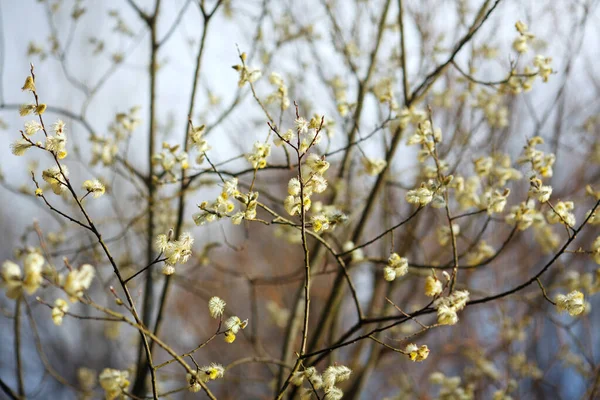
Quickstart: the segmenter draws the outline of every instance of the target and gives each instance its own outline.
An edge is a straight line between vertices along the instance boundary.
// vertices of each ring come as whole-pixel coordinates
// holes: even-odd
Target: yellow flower
[[[426,278],[425,285],[425,295],[431,297],[433,297],[441,293],[442,293],[443,287],[442,282],[434,276],[429,276]]]
[[[387,281],[393,281],[397,277],[405,276],[408,272],[408,261],[405,257],[401,257],[396,253],[392,253],[389,258],[387,266],[384,269],[384,279]]]
[[[46,104],[42,103],[37,106],[36,105],[35,112],[36,114],[41,115],[44,113],[47,107]]]
[[[159,251],[163,252],[166,259],[163,268],[163,274],[170,275],[175,272],[174,266],[179,263],[182,264],[187,262],[192,253],[193,238],[189,233],[185,232],[180,235],[178,240],[172,240],[165,235],[158,235],[156,242],[156,245]]]
[[[36,109],[35,105],[29,104],[24,104],[20,106],[19,111],[20,116],[24,116],[28,115],[33,111]]]
[[[560,312],[567,311],[571,316],[575,316],[581,314],[585,309],[584,294],[576,290],[575,290],[566,295],[558,294],[555,299],[557,309]]]
[[[247,82],[253,83],[261,77],[262,73],[260,69],[254,68],[249,68],[244,65],[235,65],[231,67],[239,72],[240,76],[239,78],[238,85],[241,89]]]
[[[227,330],[234,334],[239,333],[237,332],[241,329],[245,329],[248,323],[248,319],[243,321],[238,317],[236,316],[232,316],[225,321],[225,326]]]
[[[328,230],[330,226],[329,221],[327,217],[323,215],[316,215],[311,217],[311,221],[314,232],[318,233],[325,230]]]
[[[72,269],[64,279],[63,288],[70,297],[70,301],[74,302],[78,300],[76,299],[83,295],[84,290],[87,290],[90,286],[95,274],[95,268],[89,264],[84,264],[78,269]]]
[[[215,296],[210,299],[208,304],[210,316],[215,319],[223,315],[224,310],[226,305],[226,302],[220,298],[216,296]]]
[[[328,367],[324,372],[322,376],[323,384],[324,385],[326,392],[328,388],[334,388],[336,383],[347,380],[349,379],[352,372],[351,369],[343,365],[334,365]]]
[[[198,377],[202,382],[206,382],[210,380],[215,380],[223,377],[225,369],[219,364],[212,363],[208,366],[205,366],[199,369],[198,373]]]
[[[52,310],[52,319],[55,325],[59,326],[62,324],[63,318],[69,307],[68,303],[64,300],[59,298],[55,300],[54,307]]]
[[[528,30],[528,25],[521,21],[517,21],[515,24],[515,27],[520,34],[526,34]]]
[[[434,194],[431,190],[426,187],[425,183],[423,183],[420,188],[408,191],[405,197],[408,203],[412,204],[416,204],[420,206],[423,206],[429,203],[433,200],[433,194]]]
[[[197,378],[197,374],[196,373],[190,374],[189,372],[186,376],[189,385],[188,390],[193,393],[197,393],[201,390],[201,386]]]
[[[5,261],[2,265],[2,269],[0,274],[2,286],[6,289],[6,295],[8,298],[15,299],[21,295],[22,291],[22,273],[20,267],[12,261]]]
[[[25,122],[24,126],[26,135],[30,136],[43,129],[40,123],[35,121],[27,121],[29,122]]]
[[[397,105],[394,99],[393,85],[394,85],[393,79],[390,77],[385,77],[376,83],[373,87],[373,92],[381,104],[382,103],[390,103],[391,107],[396,109]]]
[[[316,174],[322,175],[326,172],[330,165],[325,159],[321,157],[316,154],[310,154],[307,159],[306,164],[310,169],[310,170]]]
[[[24,263],[24,274],[23,287],[28,294],[32,294],[38,289],[42,282],[42,268],[45,262],[43,256],[37,253],[31,253],[26,256]]]
[[[438,324],[443,325],[455,325],[458,321],[457,311],[463,310],[469,298],[470,293],[465,290],[456,290],[447,297],[439,298],[433,302],[433,307],[437,309]]]
[[[444,305],[440,305],[437,310],[438,324],[443,325],[455,325],[458,321],[458,317],[456,311],[452,308]]]
[[[364,156],[361,160],[366,173],[371,176],[376,176],[380,174],[387,165],[387,162],[383,159],[371,159]]]
[[[483,200],[484,204],[487,208],[488,215],[491,215],[495,213],[499,213],[503,212],[507,202],[507,198],[510,193],[510,189],[506,188],[503,192],[496,190],[492,193],[491,191],[487,191],[484,193]]]
[[[513,48],[519,53],[523,53],[527,52],[528,48],[528,41],[533,39],[536,37],[528,31],[528,26],[521,21],[517,21],[515,27],[519,33],[519,36],[515,40],[513,44]]]
[[[481,177],[485,177],[489,175],[493,167],[493,161],[492,157],[479,157],[473,161],[476,173]]]
[[[93,195],[94,198],[97,198],[101,196],[105,193],[105,187],[99,180],[95,179],[96,180],[87,180],[83,182],[82,188]]]
[[[10,145],[12,153],[17,156],[20,156],[24,154],[27,150],[33,146],[33,144],[27,140],[23,139],[19,139]]]
[[[22,88],[21,87],[22,91],[29,91],[33,92],[36,90],[34,81],[32,77],[31,76],[27,76],[24,84]]]
[[[418,362],[424,361],[428,356],[430,351],[426,345],[423,345],[419,347],[415,344],[410,343],[406,348],[405,351],[411,360],[411,361]]]
[[[548,57],[545,57],[541,55],[536,55],[534,61],[534,66],[538,68],[538,73],[542,78],[543,82],[547,82],[550,75],[552,74],[553,70],[551,66],[552,58]]]
[[[225,333],[225,337],[224,340],[228,343],[232,343],[235,341],[236,337],[236,335],[230,330],[229,330]]]
[[[99,376],[99,381],[101,386],[105,392],[105,400],[113,400],[121,396],[123,391],[128,387],[130,383],[128,379],[129,375],[128,371],[122,371],[113,369],[105,368]]]
[[[48,183],[49,183],[52,189],[55,194],[60,194],[65,191],[67,187],[65,182],[63,182],[64,178],[68,176],[68,171],[65,165],[60,167],[55,166],[43,171],[42,178]]]

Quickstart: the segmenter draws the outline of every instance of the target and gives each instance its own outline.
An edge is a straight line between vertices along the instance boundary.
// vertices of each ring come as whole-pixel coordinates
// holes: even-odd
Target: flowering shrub
[[[594,1],[553,5],[574,23],[568,39],[577,42],[563,55],[559,31],[549,32],[556,10],[535,4],[532,11],[512,0],[436,2],[322,0],[303,2],[196,0],[173,2],[127,0],[116,9],[77,0],[40,0],[52,33],[48,42],[31,41],[26,49],[30,69],[18,69],[21,85],[0,86],[1,124],[14,162],[30,160],[25,176],[16,168],[0,176],[13,208],[18,197],[29,198],[41,213],[24,214],[0,262],[0,300],[4,355],[0,371],[0,389],[9,398],[173,398],[177,397],[306,399],[379,398],[497,399],[564,396],[598,397],[600,393],[594,296],[600,289],[600,133],[596,93],[570,93],[587,33],[590,15],[597,16]],[[57,66],[82,105],[70,106],[50,89]],[[176,43],[193,23],[193,71],[184,79],[181,45]],[[112,32],[87,36],[77,31],[96,15],[107,15]],[[143,62],[147,93],[117,77]],[[83,47],[82,65],[105,68],[96,80],[72,66],[74,43]],[[99,99],[113,81],[114,96],[103,105]],[[168,101],[167,92],[173,88],[186,105]],[[599,76],[592,70],[587,78],[594,86]],[[577,374],[577,382],[560,380],[567,374]],[[132,93],[120,99],[119,84]],[[231,27],[237,39],[222,34]],[[222,58],[234,68],[221,69]],[[53,386],[39,386],[44,376]],[[225,48],[212,43],[218,35]]]

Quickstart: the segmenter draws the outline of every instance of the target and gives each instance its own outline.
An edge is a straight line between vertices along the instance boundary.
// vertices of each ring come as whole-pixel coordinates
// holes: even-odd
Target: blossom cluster
[[[246,64],[247,57],[246,53],[241,53],[240,58],[243,63],[231,67],[239,73],[239,78],[238,85],[241,89],[247,82],[251,84],[258,80],[262,75],[261,69],[255,68],[249,68]]]
[[[330,366],[321,374],[319,374],[315,367],[308,367],[302,371],[298,371],[293,374],[291,379],[291,383],[297,386],[302,386],[305,380],[309,381],[310,383],[309,387],[304,387],[300,398],[309,399],[316,390],[323,390],[324,394],[325,394],[324,399],[331,400],[338,400],[343,397],[343,393],[341,389],[335,385],[340,382],[347,380],[351,376],[351,371],[348,367],[341,365]]]
[[[189,159],[187,151],[180,150],[180,145],[170,145],[166,142],[163,142],[162,147],[162,151],[153,155],[152,158],[152,163],[156,165],[160,165],[165,173],[172,175],[176,175],[173,171],[174,167],[178,166],[180,169],[185,170],[189,168]]]
[[[99,382],[105,393],[105,400],[112,400],[124,397],[123,392],[130,386],[129,376],[129,372],[114,369],[106,368],[99,374]]]
[[[215,201],[211,203],[204,201],[197,206],[201,211],[196,213],[192,216],[196,225],[203,225],[225,217],[229,217],[234,225],[239,225],[244,219],[249,220],[255,219],[257,214],[258,199],[259,193],[250,191],[246,194],[242,193],[238,190],[238,178],[233,178],[224,181],[222,191]],[[234,214],[230,214],[235,210],[235,205],[231,199],[236,199],[244,206],[245,210],[240,210]]]
[[[5,261],[2,265],[1,278],[2,276],[2,286],[5,288],[7,297],[13,299],[20,297],[24,290],[28,294],[34,294],[43,282],[42,271],[45,261],[43,257],[39,253],[33,252],[24,257],[24,266],[23,270],[15,263],[11,261]]]
[[[175,271],[175,264],[183,264],[187,262],[192,253],[192,247],[194,240],[190,233],[183,232],[176,241],[171,237],[171,233],[158,235],[156,239],[156,249],[164,255],[164,262],[162,272],[166,275],[172,275]]]
[[[455,325],[458,321],[457,312],[464,308],[469,299],[469,292],[466,290],[455,290],[447,297],[441,297],[434,301],[433,306],[437,311],[438,324],[443,325]]]
[[[230,316],[225,322],[225,341],[228,343],[232,343],[236,340],[236,335],[240,329],[245,329],[248,324],[248,320],[247,319],[243,321],[237,316]],[[209,312],[212,318],[222,318],[224,313],[226,304],[223,300],[216,296],[214,296],[208,301]]]
[[[409,357],[411,361],[417,362],[421,362],[428,358],[430,351],[426,345],[417,346],[415,343],[411,343],[406,346],[404,351]]]
[[[270,83],[277,88],[274,92],[269,95],[266,100],[267,104],[276,103],[276,102],[280,104],[280,109],[283,111],[289,108],[290,104],[290,100],[288,96],[288,88],[280,74],[274,72],[270,74],[269,79]]]
[[[200,383],[205,383],[209,381],[218,379],[223,378],[225,371],[222,365],[215,363],[211,363],[210,365],[201,367],[197,370],[192,373],[188,373],[186,376],[189,386],[189,391],[194,392],[200,391],[202,387]]]
[[[317,233],[328,231],[332,231],[337,226],[347,222],[348,217],[334,205],[323,205],[321,201],[316,201],[312,204],[310,221],[313,231]]]
[[[94,166],[101,162],[105,166],[111,165],[115,162],[118,151],[118,144],[122,142],[132,135],[142,122],[139,115],[140,106],[135,106],[124,112],[120,112],[116,114],[114,119],[109,125],[107,130],[110,135],[102,136],[92,132],[89,140],[92,144],[90,165]]]
[[[386,267],[384,267],[384,279],[387,281],[394,281],[398,277],[405,276],[408,272],[408,261],[405,257],[401,257],[396,253],[392,253],[390,256]]]
[[[301,213],[301,206],[306,211],[310,210],[311,206],[311,196],[315,193],[321,193],[325,191],[327,187],[327,181],[323,176],[329,167],[329,163],[322,158],[315,154],[309,154],[307,160],[302,166],[302,183],[298,177],[290,179],[288,186],[288,195],[284,201],[284,206],[287,212],[293,216]],[[299,198],[302,192],[303,199]]]
[[[555,300],[557,308],[559,312],[567,311],[571,316],[575,316],[581,314],[585,309],[584,294],[576,290],[575,290],[566,295],[560,294],[556,296]]]

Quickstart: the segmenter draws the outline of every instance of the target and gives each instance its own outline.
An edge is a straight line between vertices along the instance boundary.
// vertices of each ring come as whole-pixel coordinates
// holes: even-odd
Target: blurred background
[[[162,143],[183,145],[199,47],[204,46],[191,122],[207,125],[208,157],[227,176],[237,176],[244,191],[253,183],[261,201],[283,216],[287,183],[296,173],[287,169],[285,151],[273,145],[267,168],[254,174],[245,156],[255,143],[269,138],[268,120],[247,86],[238,87],[239,52],[248,52],[247,65],[262,70],[262,77],[253,84],[264,103],[278,87],[268,81],[272,71],[283,77],[292,106],[282,113],[277,102],[266,105],[282,132],[294,126],[296,101],[301,116],[325,115],[327,136],[313,151],[327,155],[329,190],[312,201],[332,202],[350,218],[326,236],[338,252],[353,235],[378,178],[365,174],[361,158],[384,158],[394,138],[389,122],[402,113],[404,98],[398,0],[223,0],[173,0],[160,3],[156,32],[160,43],[155,66],[155,153],[162,152]],[[562,224],[517,233],[503,218],[528,197],[530,167],[516,163],[528,139],[539,135],[546,141],[539,149],[555,155],[554,174],[543,182],[553,186],[553,201],[574,201],[578,227],[595,202],[584,193],[587,183],[600,190],[599,76],[596,65],[600,48],[598,1],[430,0],[403,2],[407,91],[414,91],[438,65],[452,59],[413,108],[432,111],[432,121],[444,132],[440,152],[454,176],[474,177],[473,160],[503,153],[524,177],[501,186],[512,189],[505,212],[489,217],[485,212],[459,219],[458,253],[467,254],[483,240],[499,254],[483,266],[459,271],[458,288],[470,290],[472,299],[483,298],[514,287],[537,273],[570,237]],[[126,277],[147,265],[148,207],[144,183],[135,173],[148,174],[151,31],[137,11],[153,13],[155,1],[4,0],[0,2],[0,134],[5,145],[0,146],[0,261],[17,259],[24,248],[41,246],[33,224],[39,224],[59,271],[65,256],[75,266],[90,262],[98,271],[89,294],[99,304],[116,308],[108,287],[119,285],[93,237],[50,211],[34,194],[31,170],[41,181],[41,171],[53,165],[52,157],[32,150],[20,158],[11,154],[10,144],[19,138],[25,119],[18,114],[20,104],[32,102],[31,94],[20,90],[33,62],[39,99],[50,106],[43,116],[49,125],[59,118],[66,122],[69,156],[64,160],[76,188],[86,179],[99,178],[107,185],[107,196],[85,203]],[[535,284],[511,296],[464,309],[456,326],[436,328],[412,338],[432,351],[426,362],[414,364],[407,357],[366,339],[336,351],[315,365],[320,371],[336,362],[353,368],[353,378],[343,386],[347,399],[491,398],[497,390],[516,399],[572,399],[600,397],[599,316],[597,265],[589,254],[568,253],[561,256],[542,278],[550,297],[576,289],[583,291],[589,304],[585,314],[576,318],[557,313]],[[218,324],[208,316],[207,299],[217,295],[227,302],[226,314],[249,319],[249,325],[232,345],[218,338],[195,354],[200,366],[215,362],[226,366],[245,357],[268,358],[294,364],[282,354],[304,281],[302,248],[295,228],[246,221],[238,227],[225,220],[197,227],[191,219],[201,201],[213,201],[221,191],[220,181],[206,162],[197,165],[191,153],[188,176],[198,174],[187,195],[182,229],[195,237],[193,257],[173,275],[160,336],[182,355],[213,335]],[[31,297],[22,319],[23,364],[27,399],[103,397],[97,384],[82,392],[81,367],[97,373],[106,368],[129,369],[133,387],[140,335],[127,325],[66,317],[61,327],[53,325],[49,310]],[[447,223],[443,209],[426,208],[408,223],[363,249],[364,256],[348,266],[361,305],[369,317],[399,315],[385,297],[408,313],[428,305],[422,286],[431,266],[445,266],[452,257],[452,246],[440,243],[438,228]],[[405,201],[405,193],[427,179],[428,169],[417,161],[418,149],[401,140],[357,244],[363,243],[408,217],[416,208]],[[331,255],[323,255],[313,267],[309,353],[336,343],[357,321],[353,298],[347,289],[332,309],[328,300],[340,269]],[[224,379],[208,384],[218,398],[271,398],[281,378],[277,364],[247,363],[228,369]],[[180,170],[160,175],[152,225],[155,236],[176,227]],[[14,389],[14,301],[0,294],[0,378]],[[536,77],[531,92],[509,93],[503,83],[513,67],[521,74],[537,54],[552,58],[552,74],[546,83]],[[381,273],[391,250],[409,259],[410,274],[389,284]],[[378,335],[379,339],[401,349],[420,325],[408,321]],[[184,372],[174,363],[158,372],[160,393],[186,386]],[[534,37],[523,55],[513,49],[518,19],[526,23]],[[589,250],[599,233],[597,225],[587,225],[569,249]],[[157,311],[165,278],[155,266],[151,273],[153,317]],[[130,283],[132,295],[141,308],[147,291],[144,274]],[[118,113],[127,113],[137,126],[129,135],[117,136]],[[453,51],[484,13],[494,9],[454,58]],[[455,386],[430,383],[431,373],[462,377]],[[50,286],[35,294],[51,304],[60,292]],[[109,162],[99,160],[111,140],[119,150]],[[351,131],[362,141],[351,154],[344,151]],[[73,202],[53,196],[57,205],[77,216]],[[79,315],[97,315],[80,303],[71,307]],[[200,6],[216,10],[207,27]],[[450,204],[453,216],[479,208],[462,210],[455,200]],[[203,397],[183,390],[169,398]],[[155,364],[168,360],[166,353],[156,350]],[[332,314],[332,323],[320,324],[322,312]],[[379,101],[389,85],[392,101]],[[498,188],[488,179],[481,179],[479,186]],[[363,334],[379,323],[361,327],[354,335]],[[426,314],[421,321],[431,325],[436,317]],[[273,217],[259,210],[259,217],[269,221]],[[416,128],[410,125],[404,134],[407,139]]]

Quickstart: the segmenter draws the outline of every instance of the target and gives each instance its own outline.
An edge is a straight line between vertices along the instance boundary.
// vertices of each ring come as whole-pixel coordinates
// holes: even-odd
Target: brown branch
[[[0,378],[0,389],[12,400],[20,400],[17,394],[13,392],[11,388],[3,381],[1,377]]]
[[[21,354],[21,329],[20,325],[21,309],[22,297],[19,297],[15,302],[14,327],[14,342],[15,364],[16,371],[15,373],[17,381],[18,393],[20,398],[25,399],[25,395],[24,382],[22,361]]]
[[[478,15],[466,34],[455,46],[451,54],[447,60],[435,68],[432,72],[428,74],[420,85],[416,88],[415,88],[410,97],[411,101],[412,102],[423,97],[423,96],[455,58],[461,50],[472,38],[483,25],[502,0],[496,0],[486,13],[486,10],[491,0],[486,0],[480,9]]]
[[[410,89],[408,79],[407,61],[406,54],[406,39],[404,23],[404,4],[403,0],[398,0],[399,13],[398,14],[398,21],[400,37],[401,64],[402,70],[403,87],[404,103],[407,107],[410,103]]]

